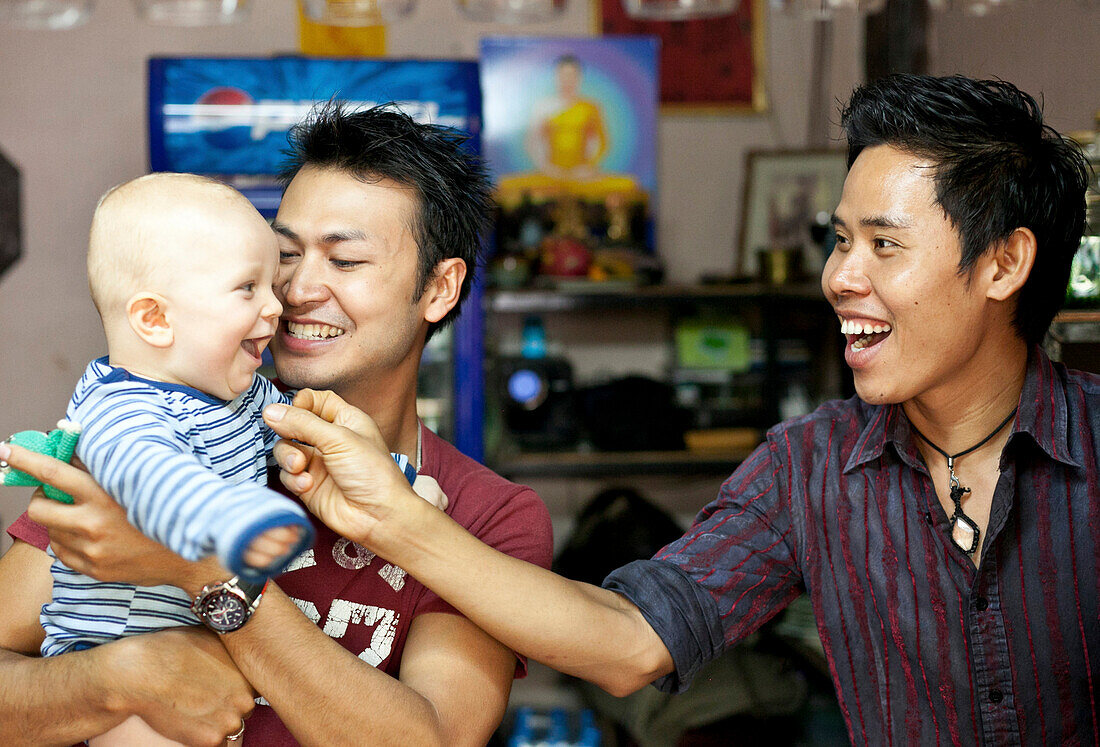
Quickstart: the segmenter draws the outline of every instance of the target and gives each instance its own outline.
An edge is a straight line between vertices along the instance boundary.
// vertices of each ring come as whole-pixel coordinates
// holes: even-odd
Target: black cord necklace
[[[914,425],[910,424],[916,434],[936,451],[947,459],[950,481],[950,496],[954,506],[954,512],[952,516],[952,542],[966,554],[972,555],[979,546],[980,530],[974,521],[962,511],[961,502],[963,495],[971,492],[969,487],[962,486],[953,469],[955,460],[978,449],[989,441],[1004,428],[1016,415],[1018,406],[990,433],[976,444],[953,455],[949,454],[930,440]]]

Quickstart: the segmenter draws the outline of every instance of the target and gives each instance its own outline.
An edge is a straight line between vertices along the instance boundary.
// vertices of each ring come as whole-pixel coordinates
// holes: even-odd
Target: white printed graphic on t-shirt
[[[291,561],[284,573],[288,573],[294,571],[315,566],[316,562],[313,548],[310,548]]]
[[[371,564],[376,555],[363,546],[342,537],[333,545],[332,552],[334,561],[343,568],[357,571]],[[403,569],[388,563],[378,571],[380,577],[384,580],[396,591],[400,591],[404,587],[406,573]],[[310,558],[311,564],[313,559],[311,554]]]
[[[395,637],[400,615],[392,610],[339,599],[333,599],[327,618],[321,630],[335,640],[342,639],[347,632],[349,625],[359,625],[376,626],[371,638],[371,647],[358,654],[359,658],[376,667],[390,655]],[[290,598],[306,617],[316,624],[320,623],[320,615],[315,603],[297,598]]]
[[[314,603],[310,601],[295,599],[297,598],[290,597],[293,602],[301,610],[303,614],[315,624],[319,624],[320,620],[320,615],[319,611]]]
[[[376,554],[364,547],[345,538],[341,538],[333,545],[332,552],[334,561],[343,568],[350,570],[359,570],[371,563]],[[348,552],[349,545],[352,549],[353,555]]]
[[[402,569],[391,564],[387,564],[379,570],[379,576],[389,584],[395,591],[399,591],[404,587],[406,572]]]
[[[337,641],[344,636],[349,625],[359,624],[376,626],[371,638],[371,646],[359,654],[359,658],[374,666],[378,666],[390,654],[395,637],[397,624],[399,617],[393,610],[338,599],[333,601],[323,631]]]
[[[334,599],[322,631],[337,641],[345,635],[349,626],[354,624],[377,625],[371,637],[371,646],[357,655],[360,659],[376,668],[390,655],[400,617],[395,611],[338,599]],[[291,597],[291,601],[315,624],[319,623],[320,615],[316,605],[312,602]],[[270,704],[260,695],[254,700],[258,705],[267,706]]]

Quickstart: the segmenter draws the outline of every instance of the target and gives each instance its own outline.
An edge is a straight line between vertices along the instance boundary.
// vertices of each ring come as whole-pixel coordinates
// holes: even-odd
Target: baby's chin
[[[227,401],[231,401],[247,391],[251,386],[255,376],[255,370],[249,376],[247,380],[242,382],[235,381],[226,383],[221,393],[217,394],[218,397]]]

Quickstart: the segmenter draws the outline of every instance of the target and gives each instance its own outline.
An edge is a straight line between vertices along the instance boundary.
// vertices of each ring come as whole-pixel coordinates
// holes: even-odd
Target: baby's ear
[[[167,316],[167,299],[156,293],[142,292],[135,295],[128,301],[126,309],[127,319],[131,328],[137,336],[150,345],[157,348],[166,348],[171,346],[174,340],[174,334]]]

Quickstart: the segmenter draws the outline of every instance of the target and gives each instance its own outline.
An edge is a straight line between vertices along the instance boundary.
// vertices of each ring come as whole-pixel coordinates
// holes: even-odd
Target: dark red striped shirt
[[[668,646],[677,670],[656,684],[663,689],[681,691],[702,665],[763,624],[803,592],[809,593],[832,678],[854,744],[1100,744],[1100,377],[1063,368],[1036,348],[1031,354],[1017,417],[1003,454],[979,568],[951,543],[949,521],[937,498],[910,425],[900,406],[872,406],[855,399],[827,403],[810,415],[772,428],[765,443],[724,483],[717,499],[702,511],[687,534],[648,561],[639,561],[613,573],[604,584],[633,600]]]

